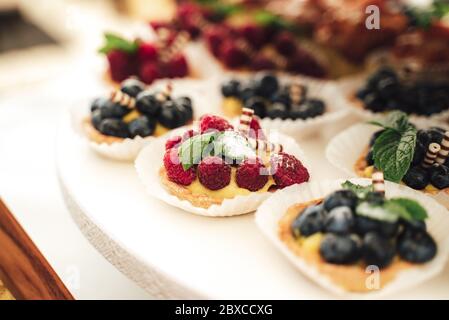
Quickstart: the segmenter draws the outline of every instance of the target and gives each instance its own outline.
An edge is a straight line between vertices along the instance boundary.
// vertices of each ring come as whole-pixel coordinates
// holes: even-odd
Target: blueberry
[[[130,135],[127,124],[121,120],[119,119],[105,119],[103,120],[102,120],[99,126],[99,131],[105,135],[114,136],[118,137],[125,138],[129,137]]]
[[[341,206],[333,208],[326,216],[325,223],[325,228],[326,232],[332,233],[343,234],[347,234],[351,232],[354,225],[354,218],[353,213],[350,207],[346,206]]]
[[[224,97],[238,97],[240,93],[240,83],[238,80],[232,79],[222,84],[221,88],[221,92]]]
[[[272,119],[280,118],[282,119],[286,119],[288,115],[288,111],[287,108],[284,104],[278,103],[274,103],[267,109],[266,116]]]
[[[381,205],[384,203],[385,199],[384,195],[382,193],[372,191],[374,192],[368,192],[365,197],[365,201],[372,205]]]
[[[278,80],[276,76],[272,74],[258,74],[255,78],[255,86],[256,94],[265,98],[268,98],[272,96],[279,88],[279,84]]]
[[[381,236],[378,232],[368,232],[363,238],[363,242],[362,253],[364,261],[368,265],[374,265],[380,268],[384,268],[390,265],[396,253],[394,243],[390,240]]]
[[[255,96],[257,96],[255,90],[251,85],[252,84],[249,84],[241,88],[239,96],[240,100],[245,104],[247,100]]]
[[[152,117],[156,117],[159,113],[161,109],[161,103],[157,98],[157,93],[147,92],[149,91],[144,91],[140,93],[139,93],[136,98],[136,109],[142,113],[148,116]]]
[[[413,155],[412,165],[417,165],[422,163],[425,157],[427,151],[425,146],[419,141],[417,141],[415,146],[414,157]]]
[[[438,165],[432,167],[430,178],[430,181],[432,185],[439,189],[443,189],[449,187],[449,168],[444,165]]]
[[[131,96],[132,97],[136,97],[140,92],[144,90],[145,86],[142,82],[136,79],[127,79],[121,83],[121,87],[120,90],[125,93]]]
[[[348,235],[326,234],[324,238],[321,242],[319,251],[323,259],[328,262],[334,264],[350,264],[356,262],[360,257],[360,238],[355,235]]]
[[[186,118],[186,122],[192,120],[193,118],[193,111],[192,100],[188,97],[180,97],[176,99],[175,99],[174,103],[178,106],[185,115]]]
[[[367,94],[371,93],[371,89],[370,89],[366,87],[363,87],[358,90],[357,89],[356,96],[358,99],[363,101],[366,95],[369,95]]]
[[[91,115],[91,121],[93,126],[98,130],[101,122],[103,119],[101,112],[101,110],[97,109],[93,111]]]
[[[288,108],[291,104],[291,100],[288,92],[287,89],[284,88],[276,92],[272,95],[270,99],[272,103],[281,103],[287,106]]]
[[[245,107],[253,110],[255,115],[256,115],[261,118],[264,118],[266,114],[266,103],[264,99],[256,96],[249,99],[244,103]]]
[[[373,149],[370,149],[365,158],[366,161],[368,166],[370,166],[374,165]]]
[[[325,110],[325,104],[322,100],[316,99],[308,99],[303,102],[303,105],[305,105],[307,109],[308,117],[315,117],[323,114]]]
[[[293,119],[294,120],[301,119],[305,120],[305,119],[309,118],[309,114],[308,110],[307,105],[303,104],[298,104],[300,105],[294,104],[296,105],[292,105],[289,111],[289,118]]]
[[[427,146],[430,142],[431,136],[430,138],[430,134],[426,131],[428,130],[421,129],[417,131],[417,142],[420,142],[423,146]]]
[[[444,136],[444,132],[440,131],[441,130],[434,128],[430,128],[432,129],[427,130],[427,132],[429,135],[430,141],[428,142],[433,143],[441,143],[441,140],[442,142]]]
[[[343,206],[347,206],[349,207],[354,211],[357,204],[357,200],[358,200],[356,195],[353,191],[349,190],[339,190],[329,195],[325,198],[323,203],[324,209],[328,212],[330,212],[333,208]]]
[[[107,100],[101,105],[100,105],[99,109],[103,118],[103,119],[110,118],[114,118],[118,119],[121,118],[126,115],[129,111],[130,110],[126,108],[109,100]]]
[[[386,79],[390,79],[397,80],[397,76],[395,72],[391,68],[387,67],[383,67],[379,69],[368,78],[367,84],[369,88],[377,89],[377,85],[383,80]]]
[[[355,230],[359,235],[364,235],[370,232],[376,232],[384,236],[389,238],[394,237],[397,233],[399,229],[399,223],[394,221],[394,223],[373,219],[364,216],[356,215],[355,220]]]
[[[421,190],[425,188],[429,183],[430,181],[428,172],[423,168],[420,166],[416,166],[411,168],[410,168],[406,174],[403,178],[403,182],[408,186],[412,188],[417,190]]]
[[[160,112],[158,116],[158,120],[161,124],[163,126],[170,129],[176,128],[185,124],[186,116],[174,102],[170,100],[163,102]]]
[[[382,98],[387,100],[390,99],[395,96],[398,91],[399,84],[397,78],[393,77],[388,77],[381,79],[377,84],[377,90],[379,94]]]
[[[108,99],[104,98],[95,98],[91,103],[90,109],[91,111],[92,112],[100,108]]]
[[[304,209],[300,215],[296,218],[292,224],[292,230],[293,234],[297,237],[302,236],[306,237],[318,232],[322,232],[324,225],[324,214],[322,205],[311,206]]]
[[[372,135],[370,139],[369,144],[370,147],[374,145],[375,141],[385,130],[380,130],[378,131],[377,131]]]
[[[156,123],[155,120],[150,121],[150,119],[146,116],[140,116],[129,123],[128,126],[131,137],[140,136],[142,137],[146,137],[152,135],[154,131]]]
[[[425,231],[428,229],[424,220],[409,220],[401,219],[400,222],[403,226],[405,230],[420,231]]]
[[[374,112],[380,112],[384,110],[385,108],[385,103],[377,94],[373,92],[366,95],[363,101],[364,104],[366,108]]]
[[[433,238],[425,231],[418,231],[404,230],[398,238],[397,250],[399,255],[403,260],[414,263],[423,263],[429,261],[435,257],[437,250],[437,246]]]

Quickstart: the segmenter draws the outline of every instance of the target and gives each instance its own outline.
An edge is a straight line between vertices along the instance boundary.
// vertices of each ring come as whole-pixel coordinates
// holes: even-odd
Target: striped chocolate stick
[[[181,52],[190,40],[190,34],[184,31],[181,31],[176,37],[170,45],[162,50],[161,51],[159,55],[160,59],[163,63],[167,63],[172,60],[175,56]]]
[[[441,147],[438,143],[431,143],[428,148],[428,150],[422,163],[422,167],[427,168],[431,167],[434,163],[438,153],[440,151]]]
[[[444,164],[449,154],[449,131],[446,131],[444,134],[443,139],[441,143],[441,148],[437,155],[436,160],[435,158],[436,163],[440,164],[440,165]]]
[[[385,186],[384,175],[382,171],[375,170],[372,175],[372,180],[373,188],[374,192],[385,194]]]
[[[276,144],[268,141],[257,139],[249,138],[248,141],[251,147],[256,150],[261,150],[267,152],[274,153],[278,153],[283,151],[283,145],[281,144]]]
[[[245,136],[249,136],[250,126],[254,113],[254,109],[244,108],[243,107],[241,117],[240,115],[238,130]]]
[[[289,91],[289,95],[291,100],[293,104],[300,104],[303,99],[304,98],[306,89],[305,86],[298,83],[294,83],[290,85]]]
[[[135,107],[135,98],[134,98],[120,90],[115,90],[111,92],[110,99],[111,101],[127,108],[131,109]]]

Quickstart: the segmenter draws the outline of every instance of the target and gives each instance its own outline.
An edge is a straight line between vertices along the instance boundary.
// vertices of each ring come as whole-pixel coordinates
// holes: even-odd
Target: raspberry
[[[299,184],[305,182],[309,180],[309,174],[307,169],[302,164],[295,156],[284,153],[280,153],[272,156],[271,161],[271,165],[273,177],[278,187],[283,188],[295,184]]]
[[[184,55],[180,54],[176,56],[164,67],[166,67],[167,77],[174,78],[180,77],[184,77],[189,74],[187,73],[189,72],[188,68],[188,64],[186,59]]]
[[[196,136],[198,134],[195,130],[191,129],[187,131],[182,135],[182,140],[183,142],[194,136]]]
[[[225,163],[223,159],[215,156],[211,156],[202,160],[198,166],[198,174],[199,180],[203,186],[211,190],[217,190],[221,189],[225,187],[230,183],[231,177],[231,166]]]
[[[114,81],[120,82],[124,80],[129,77],[133,73],[133,69],[131,61],[131,56],[125,52],[118,50],[112,50],[107,54],[107,58],[109,63],[110,75]]]
[[[152,62],[146,62],[141,65],[140,68],[139,72],[139,76],[141,80],[148,84],[151,84],[152,82],[160,77],[160,73],[156,64]]]
[[[166,151],[163,161],[167,174],[169,180],[178,184],[186,186],[191,184],[195,180],[196,176],[196,172],[194,166],[185,171],[182,166],[179,160],[178,155],[178,151],[175,147]]]
[[[249,58],[247,54],[240,48],[236,46],[233,40],[225,41],[222,45],[220,49],[221,53],[220,55],[223,62],[227,67],[232,68],[236,68],[240,67],[244,65],[248,62]]]
[[[173,136],[166,141],[165,148],[167,150],[171,149],[178,146],[182,141],[182,137],[180,136]]]
[[[309,53],[302,49],[298,48],[297,52],[293,56],[289,58],[287,65],[287,71],[304,74],[312,77],[323,78],[327,75],[327,73],[323,66]]]
[[[257,191],[264,187],[268,180],[268,174],[263,174],[266,168],[262,162],[258,159],[247,159],[242,162],[237,169],[236,174],[236,180],[238,187],[246,189],[250,191]]]
[[[173,26],[170,22],[164,21],[152,21],[149,23],[152,28],[156,31],[162,28],[168,29],[172,29],[173,27]]]
[[[204,34],[206,42],[208,46],[210,51],[212,52],[215,57],[219,56],[220,52],[220,47],[223,41],[226,37],[226,29],[221,26],[214,26],[207,29]]]
[[[282,32],[276,36],[275,41],[275,47],[277,51],[281,54],[285,56],[289,56],[293,55],[296,51],[297,46],[294,38],[292,34],[288,32]]]
[[[200,132],[203,133],[209,130],[225,131],[228,130],[233,129],[233,126],[226,120],[220,117],[213,115],[205,114],[207,115],[202,116],[200,120]]]
[[[263,54],[258,54],[252,59],[251,64],[251,68],[256,71],[268,70],[272,70],[276,69],[276,65],[272,59]]]
[[[138,49],[137,56],[140,63],[146,62],[148,61],[153,62],[157,60],[158,55],[158,51],[155,45],[151,43],[141,43]]]
[[[249,137],[262,140],[266,140],[265,134],[264,133],[260,125],[260,123],[257,117],[254,116],[251,121],[250,126]]]
[[[241,27],[240,27],[238,31],[244,39],[254,47],[256,48],[260,48],[265,43],[266,39],[264,30],[262,27],[252,24],[247,24]]]

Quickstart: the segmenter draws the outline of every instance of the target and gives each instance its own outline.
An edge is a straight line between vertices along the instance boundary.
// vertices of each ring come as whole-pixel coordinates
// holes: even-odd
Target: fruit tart
[[[373,113],[380,113],[395,110],[399,110],[411,115],[422,117],[432,117],[432,119],[445,119],[449,114],[449,83],[442,81],[409,81],[405,75],[400,74],[392,68],[388,67],[381,67],[367,78],[364,85],[356,90],[356,92],[349,92],[349,98],[354,110],[363,117],[373,117]]]
[[[346,108],[342,107],[344,98],[332,84],[305,78],[291,77],[265,72],[261,72],[247,77],[236,77],[225,80],[221,85],[221,102],[223,113],[230,117],[240,116],[243,108],[253,109],[255,115],[262,119],[262,126],[267,129],[275,129],[295,137],[303,136],[317,128],[321,129],[325,124],[335,122],[342,118],[347,112]]]
[[[439,223],[447,225],[449,217],[445,208],[426,196],[399,185],[390,183],[384,183],[382,174],[379,170],[373,179],[355,179],[342,183],[342,180],[306,184],[280,192],[265,202],[256,212],[256,220],[259,226],[294,263],[308,276],[323,286],[337,293],[352,292],[352,293],[389,292],[416,284],[434,275],[443,269],[447,258],[449,239],[446,233],[439,227]]]
[[[440,195],[442,201],[449,192],[449,160],[447,159],[449,151],[449,132],[446,125],[435,126],[435,123],[421,122],[410,123],[406,114],[399,112],[392,112],[385,118],[370,122],[374,125],[362,124],[356,125],[341,133],[330,142],[326,151],[327,158],[331,163],[349,173],[369,178],[375,169],[378,168],[384,171],[386,179],[395,182],[404,184],[413,189],[422,191],[432,195]]]
[[[105,33],[105,44],[99,51],[106,56],[108,63],[108,78],[115,83],[119,83],[129,77],[137,77],[146,84],[152,84],[156,79],[167,78],[181,78],[189,76],[193,77],[197,77],[197,72],[191,68],[187,58],[183,51],[189,40],[188,34],[184,32],[173,34],[168,34],[158,37],[153,41],[144,41],[138,38],[132,40],[128,40],[118,35],[109,33]]]
[[[167,140],[162,137],[145,148],[139,155],[136,161],[136,168],[141,179],[152,194],[174,205],[194,213],[211,216],[228,216],[242,214],[255,210],[260,203],[274,191],[296,184],[300,184],[309,180],[309,172],[303,163],[304,155],[292,138],[278,134],[281,145],[268,141],[257,120],[247,109],[237,130],[226,120],[214,115],[204,115],[200,120],[198,128],[193,129],[179,130]],[[155,158],[160,164],[162,156],[162,167],[154,168]]]
[[[160,136],[172,129],[183,126],[191,122],[193,118],[193,110],[191,98],[184,96],[172,97],[170,83],[165,90],[148,90],[141,81],[130,78],[121,83],[120,89],[114,90],[110,96],[95,99],[90,106],[90,114],[82,120],[82,131],[96,151],[109,157],[124,160],[134,160],[138,152],[151,138]]]

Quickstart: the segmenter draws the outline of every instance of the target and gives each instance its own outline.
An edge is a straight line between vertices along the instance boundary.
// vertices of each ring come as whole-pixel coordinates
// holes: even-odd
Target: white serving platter
[[[299,272],[270,243],[257,228],[253,214],[224,218],[212,218],[193,215],[148,196],[136,173],[132,163],[124,163],[106,159],[96,154],[71,130],[69,114],[62,119],[56,142],[56,162],[61,189],[68,207],[75,221],[85,236],[100,253],[118,269],[156,298],[257,299],[325,299],[337,297],[309,280]],[[333,179],[345,177],[344,173],[338,171],[325,160],[324,149],[328,139],[316,136],[300,143],[311,162],[318,169],[316,179]],[[390,297],[403,299],[432,298],[436,299],[449,298],[449,265],[441,275],[411,290]]]

